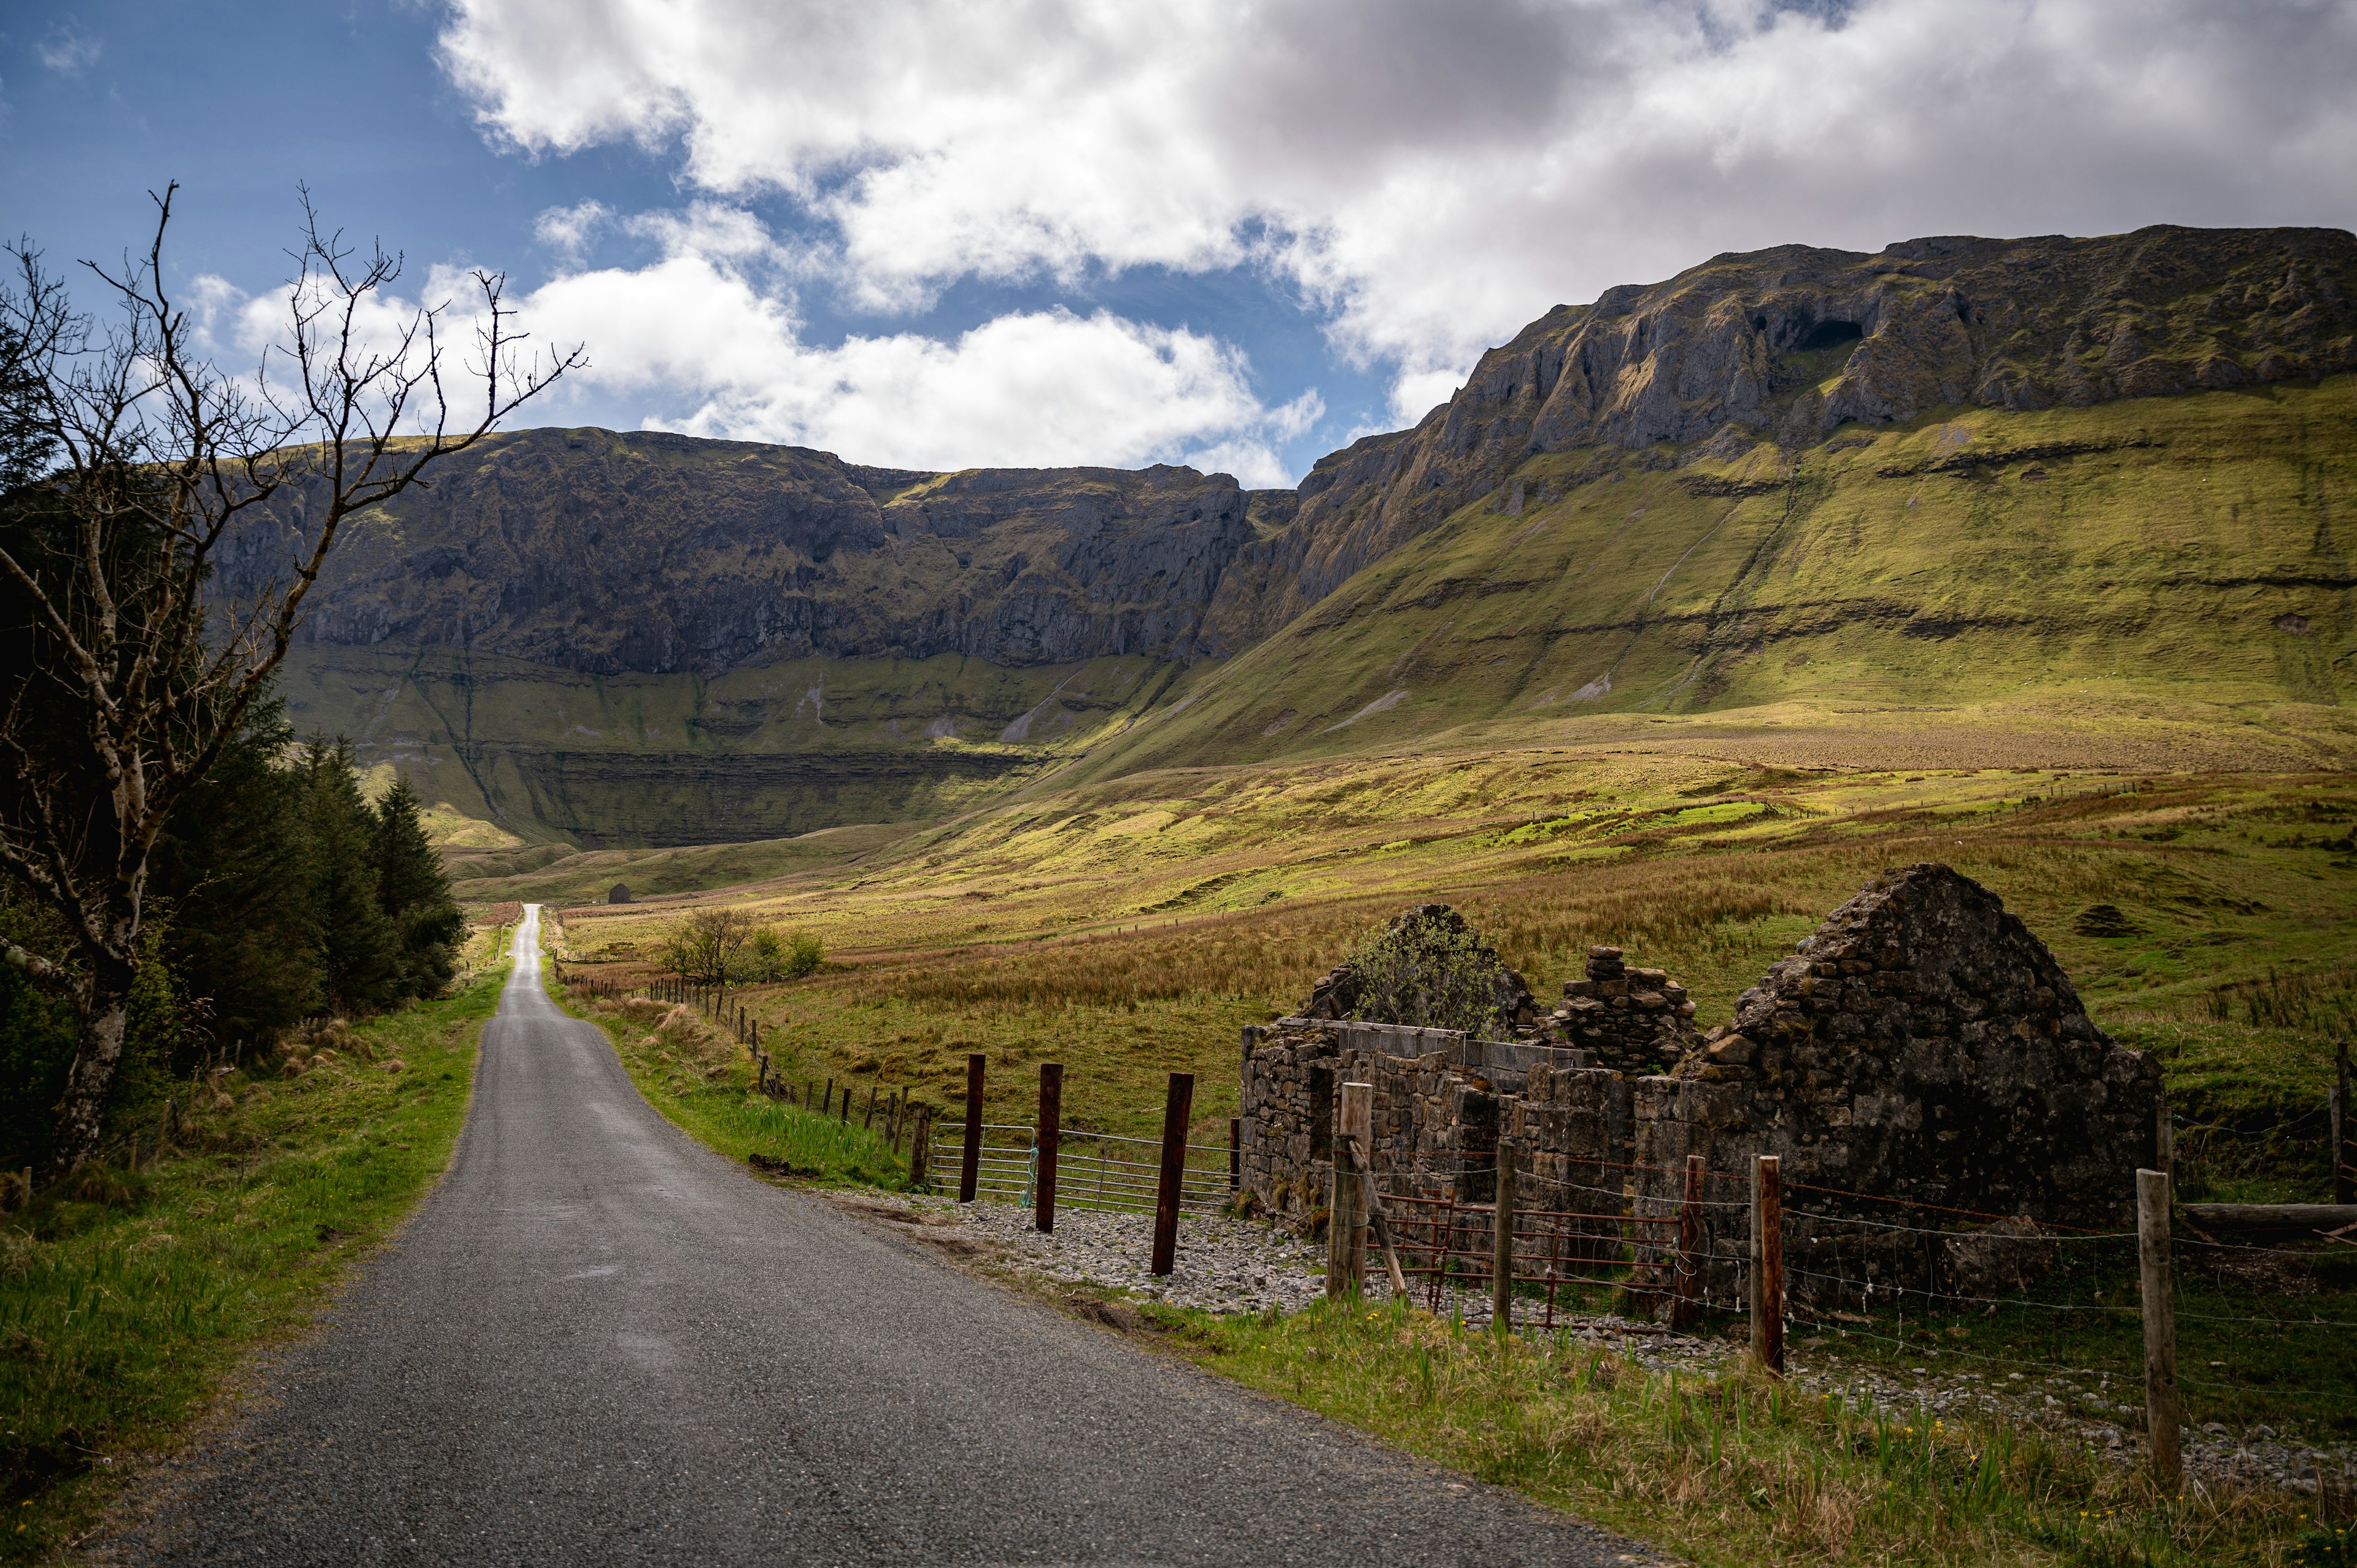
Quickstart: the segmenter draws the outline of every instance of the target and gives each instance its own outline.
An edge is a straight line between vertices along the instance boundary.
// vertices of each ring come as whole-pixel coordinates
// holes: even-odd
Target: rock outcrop
[[[1248,497],[1232,478],[1166,466],[1145,469],[974,470],[942,476],[868,467],[802,448],[585,429],[529,431],[492,439],[469,458],[433,471],[432,483],[353,521],[314,596],[303,639],[333,645],[464,649],[590,674],[713,672],[750,663],[812,656],[920,659],[950,652],[1017,669],[1128,654],[1191,660],[1207,607],[1238,552],[1256,539]],[[246,530],[224,563],[224,584],[239,591],[284,568],[284,535],[266,522]]]
[[[1274,596],[1239,579],[1212,606],[1211,639],[1224,651],[1249,645],[1321,599],[1359,571],[1506,482],[1527,457],[1591,447],[1689,449],[1727,433],[1797,449],[1823,442],[1844,424],[1887,424],[1953,405],[2026,409],[2238,386],[2357,370],[2357,236],[2325,229],[2205,230],[2164,226],[2096,239],[1932,237],[1896,243],[1872,255],[1796,245],[1717,257],[1659,285],[1615,286],[1587,306],[1560,306],[1480,360],[1465,386],[1411,429],[1371,436],[1320,460],[1299,486],[1300,513],[1292,527],[1257,548],[1290,584]]]
[[[1529,456],[1597,447],[1700,450],[1713,439],[1809,446],[1845,424],[1903,421],[1948,404],[2035,409],[2357,370],[2357,238],[2332,229],[2205,230],[2163,227],[2101,239],[1920,238],[1869,255],[1795,245],[1715,259],[1659,285],[1614,287],[1587,306],[1558,306],[1480,360],[1465,387],[1410,429],[1369,436],[1318,461],[1295,491],[1244,492],[1231,477],[1180,468],[978,469],[940,475],[864,467],[819,451],[644,432],[538,430],[497,438],[356,526],[329,565],[304,636],[331,644],[464,648],[591,673],[710,671],[780,657],[920,657],[952,652],[1018,668],[1133,653],[1185,660],[1239,652],[1309,607],[1357,572],[1491,491],[1518,510],[1507,481]],[[223,564],[232,588],[284,569],[283,540],[253,529]]]

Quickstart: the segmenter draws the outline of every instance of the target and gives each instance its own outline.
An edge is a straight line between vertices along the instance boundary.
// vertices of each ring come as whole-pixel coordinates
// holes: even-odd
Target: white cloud
[[[578,258],[601,230],[613,221],[613,210],[600,200],[586,199],[571,207],[550,208],[538,214],[533,230],[536,240],[571,260]]]
[[[1555,304],[1663,276],[1718,252],[1798,242],[1865,249],[1921,233],[2107,232],[2155,222],[2348,225],[2357,215],[2357,2],[2276,0],[2223,8],[2203,0],[1863,0],[1824,16],[1748,0],[1472,0],[1440,7],[1415,0],[1045,1],[965,7],[884,0],[852,5],[777,5],[762,0],[454,0],[443,58],[498,138],[524,150],[562,153],[612,140],[682,147],[689,184],[719,197],[780,191],[802,203],[828,242],[799,262],[870,309],[920,309],[958,278],[1072,277],[1092,267],[1257,265],[1329,312],[1343,353],[1393,369],[1396,411],[1411,418],[1455,383],[1474,354]]]
[[[651,394],[676,409],[648,422],[689,433],[818,447],[866,463],[931,469],[986,466],[1137,465],[1167,459],[1226,469],[1250,486],[1289,482],[1275,446],[1301,432],[1320,410],[1314,392],[1274,411],[1258,403],[1243,354],[1201,334],[1057,309],[1005,315],[947,340],[914,332],[849,338],[834,347],[806,344],[791,294],[763,287],[756,266],[771,253],[724,231],[729,249],[694,243],[693,220],[677,224],[662,258],[640,268],[592,270],[559,277],[518,301],[523,324],[544,342],[589,341],[593,364],[576,381],[579,392]]]
[[[1260,403],[1243,354],[1201,333],[1057,309],[1007,314],[948,339],[910,331],[849,338],[834,346],[807,343],[791,283],[802,258],[743,210],[701,202],[682,212],[637,215],[623,225],[661,252],[645,265],[567,272],[510,301],[536,348],[587,344],[590,363],[533,411],[539,419],[627,399],[654,410],[645,424],[700,435],[821,447],[858,462],[937,470],[985,466],[1135,466],[1168,460],[1233,474],[1249,487],[1290,483],[1277,448],[1304,433],[1324,412],[1315,390],[1273,410]],[[250,295],[209,274],[191,292],[210,350],[253,363],[284,337],[290,301],[286,287]],[[442,339],[465,360],[479,294],[468,270],[445,266],[431,271],[412,298],[388,293],[371,299],[357,323],[363,341],[387,348],[420,302],[448,306]],[[611,214],[572,208],[542,215],[542,237],[559,246],[579,243]]]
[[[91,36],[74,22],[70,20],[52,25],[34,52],[46,69],[65,76],[78,75],[99,59],[103,50],[103,41]]]

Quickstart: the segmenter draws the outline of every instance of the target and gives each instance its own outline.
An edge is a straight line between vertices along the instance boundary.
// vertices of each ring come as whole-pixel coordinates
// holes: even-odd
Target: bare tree
[[[714,908],[696,909],[676,923],[666,935],[662,961],[666,968],[690,981],[706,984],[724,984],[729,978],[742,950],[756,929],[753,918],[740,911]]]
[[[451,356],[446,306],[406,309],[389,295],[402,259],[374,245],[364,252],[323,226],[307,193],[284,335],[246,383],[221,374],[203,354],[197,326],[167,293],[163,261],[176,185],[158,197],[153,244],[113,272],[87,263],[118,317],[101,332],[27,242],[9,249],[15,276],[0,292],[0,394],[19,488],[11,494],[0,545],[0,585],[25,612],[5,633],[27,657],[0,680],[0,768],[15,774],[0,790],[0,865],[65,920],[73,950],[53,959],[9,943],[5,957],[39,984],[70,997],[78,1017],[77,1049],[57,1112],[52,1172],[69,1170],[93,1153],[124,1043],[126,1007],[137,970],[148,860],[176,806],[244,724],[285,655],[310,591],[349,518],[415,485],[432,462],[476,445],[515,408],[585,361],[579,349],[526,359],[500,274],[479,272],[470,356]],[[215,585],[227,544],[243,534],[284,546],[285,570],[241,597]]]

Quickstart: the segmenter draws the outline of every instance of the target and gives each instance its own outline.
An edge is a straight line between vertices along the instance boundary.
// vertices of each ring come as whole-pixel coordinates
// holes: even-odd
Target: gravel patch
[[[965,1233],[998,1244],[1003,1262],[1060,1283],[1118,1288],[1177,1306],[1225,1314],[1275,1310],[1287,1313],[1300,1310],[1323,1295],[1326,1250],[1262,1224],[1222,1216],[1181,1216],[1173,1273],[1160,1279],[1149,1273],[1152,1216],[1061,1208],[1052,1236],[1038,1232],[1028,1208],[920,1197],[909,1198],[909,1208],[931,1216],[957,1219]]]

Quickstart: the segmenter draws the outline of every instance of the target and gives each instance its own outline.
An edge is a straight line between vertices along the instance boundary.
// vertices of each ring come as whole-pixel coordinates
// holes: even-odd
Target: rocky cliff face
[[[431,485],[356,521],[315,596],[305,639],[324,644],[462,649],[593,674],[712,672],[746,664],[813,656],[922,658],[955,652],[1014,669],[1129,654],[1191,660],[1208,604],[1239,551],[1255,538],[1247,496],[1232,478],[1183,468],[994,470],[933,475],[859,467],[822,452],[647,433],[538,430],[494,439],[471,459],[434,470]],[[284,545],[271,527],[250,530],[224,568],[231,587],[283,568]]]
[[[1509,510],[1522,507],[1511,476],[1527,457],[1593,446],[1659,450],[1663,466],[1692,456],[1713,439],[1769,437],[1789,450],[1821,444],[1845,424],[1885,425],[1953,404],[2018,410],[2232,387],[2357,370],[2357,237],[2335,229],[2201,230],[2158,226],[2119,237],[2007,240],[1947,237],[1910,240],[1871,255],[1797,246],[1717,258],[1657,285],[1614,287],[1587,307],[1558,306],[1480,360],[1465,387],[1411,430],[1368,437],[1321,460],[1299,487],[1299,516],[1286,532],[1254,547],[1260,575],[1233,576],[1212,607],[1208,641],[1222,653],[1251,645],[1329,593],[1360,570],[1493,489]]]
[[[1719,257],[1658,285],[1614,287],[1587,306],[1559,306],[1481,359],[1466,386],[1412,429],[1368,437],[1319,461],[1296,492],[1243,492],[1232,478],[1183,468],[981,470],[939,475],[866,467],[822,452],[647,433],[539,430],[501,438],[357,528],[333,562],[305,636],[320,643],[467,648],[593,673],[708,671],[780,658],[966,655],[1017,668],[1135,653],[1181,660],[1242,651],[1316,603],[1360,570],[1484,494],[1519,510],[1512,473],[1529,456],[1588,447],[1657,448],[1663,466],[1689,459],[1717,440],[1808,447],[1848,424],[1886,424],[1953,404],[2021,409],[2236,386],[2357,369],[2357,239],[2342,231],[2151,229],[2097,240],[1921,238],[1871,255],[1797,246]],[[228,565],[232,585],[279,567],[284,551],[259,531]]]

